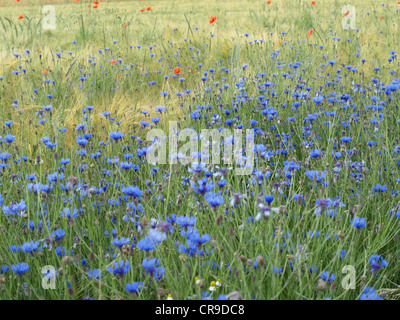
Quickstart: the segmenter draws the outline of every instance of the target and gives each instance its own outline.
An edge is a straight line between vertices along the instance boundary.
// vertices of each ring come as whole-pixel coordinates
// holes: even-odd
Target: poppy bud
[[[361,276],[360,286],[363,287],[364,287],[364,286],[366,282],[367,278],[364,274],[363,276]]]
[[[166,294],[164,289],[162,288],[157,288],[157,295],[160,297],[164,297],[165,295]]]
[[[235,291],[227,295],[228,299],[231,300],[243,300],[243,297],[242,297],[240,292],[239,291]]]
[[[263,257],[259,256],[256,258],[257,264],[258,264],[262,266],[264,265],[265,261]]]
[[[196,285],[200,288],[204,287],[204,280],[200,279],[199,279],[197,280],[196,281]]]
[[[73,258],[69,256],[65,256],[64,258],[63,256],[62,263],[64,264],[69,263],[73,263]]]
[[[324,280],[320,279],[319,278],[318,283],[316,289],[317,291],[321,292],[326,290],[327,288],[326,282]]]

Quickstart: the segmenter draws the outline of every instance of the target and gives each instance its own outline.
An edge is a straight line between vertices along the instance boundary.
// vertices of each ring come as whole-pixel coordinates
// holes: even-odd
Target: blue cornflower
[[[326,176],[326,175],[323,171],[309,170],[310,171],[306,171],[305,174],[308,178],[314,181],[315,179],[317,183],[321,182]]]
[[[318,276],[323,280],[328,282],[332,282],[335,278],[335,276],[332,272],[330,275],[329,271],[324,271]]]
[[[7,134],[4,138],[6,142],[10,144],[15,140],[15,136],[13,135],[8,134],[8,136]]]
[[[171,223],[169,222],[162,222],[155,227],[150,229],[148,234],[150,238],[155,240],[156,242],[160,242],[166,240],[168,236],[168,235],[172,234],[174,229]]]
[[[89,141],[81,136],[78,136],[76,142],[79,143],[77,144],[81,146],[85,146],[88,142]]]
[[[132,293],[139,294],[140,292],[143,288],[143,282],[134,282],[132,283],[127,283],[125,287],[126,290]]]
[[[200,234],[196,228],[191,228],[186,232],[186,236],[189,241],[187,242],[189,243],[196,244],[197,249],[198,248],[203,244],[210,241],[212,239],[211,238],[209,234],[205,234],[200,236]],[[185,231],[182,230],[181,234],[184,235],[185,235]]]
[[[205,194],[205,199],[211,207],[215,209],[216,208],[221,205],[224,204],[224,197],[219,193],[213,192],[209,192]]]
[[[21,248],[19,246],[15,245],[10,245],[12,246],[8,246],[8,250],[14,253],[19,252],[20,252]]]
[[[15,272],[14,273],[18,275],[22,275],[26,273],[29,269],[29,265],[27,263],[21,262],[16,265],[12,265],[11,269]]]
[[[324,98],[323,96],[316,96],[318,97],[313,97],[312,99],[315,103],[317,105],[321,103],[322,103],[322,102]]]
[[[100,270],[101,269],[93,269],[88,271],[88,277],[91,279],[99,279],[103,276]]]
[[[8,206],[2,206],[2,209],[6,216],[7,215],[12,215],[17,214],[21,216],[22,216],[27,208],[25,201],[22,198],[20,202],[21,203],[13,203]]]
[[[72,211],[68,208],[64,208],[61,212],[60,210],[60,216],[69,218],[69,219],[78,217],[79,216],[78,211],[75,207]]]
[[[60,246],[56,248],[55,251],[58,256],[61,257],[64,255],[65,255],[66,252],[65,247],[62,247]]]
[[[277,266],[273,266],[271,270],[272,273],[276,273],[280,274],[284,271],[283,270],[282,266],[278,267]]]
[[[157,124],[160,120],[162,118],[158,117],[152,117],[152,119],[151,119],[154,124]]]
[[[352,226],[358,229],[363,228],[365,228],[367,223],[365,218],[357,217],[354,218],[350,221]]]
[[[148,126],[149,124],[149,122],[147,121],[142,120],[141,122],[140,120],[140,125],[144,127],[144,128]]]
[[[119,164],[122,169],[127,170],[128,170],[134,166],[133,163],[129,162],[120,162]]]
[[[141,191],[137,186],[127,186],[122,188],[121,191],[129,196],[137,198],[139,198],[139,200],[143,193],[142,189]]]
[[[125,135],[124,133],[117,131],[113,132],[111,132],[109,136],[114,140],[117,141],[120,139],[122,139]]]
[[[70,163],[70,159],[68,158],[66,159],[62,158],[59,162],[60,164],[65,165],[69,163]]]
[[[371,255],[369,259],[369,261],[371,265],[371,272],[376,272],[382,268],[388,266],[388,264],[386,260],[380,255]]]
[[[196,217],[194,216],[178,216],[177,218],[176,216],[175,223],[176,223],[182,227],[185,228],[195,225],[196,221]]]
[[[203,195],[214,188],[214,186],[212,182],[207,182],[207,178],[204,177],[204,178],[198,180],[197,182],[198,186],[197,187],[195,183],[192,183],[191,187],[193,188],[194,192],[199,194],[203,194]]]
[[[5,273],[7,273],[9,270],[9,266],[5,265],[0,265],[0,274]]]
[[[313,158],[317,158],[321,155],[322,151],[318,149],[316,149],[310,152],[310,157]]]
[[[101,115],[106,118],[110,117],[111,113],[112,112],[106,111],[103,112],[98,114]]]
[[[342,142],[347,143],[351,141],[353,139],[350,137],[342,137],[341,140]]]
[[[267,195],[264,197],[265,203],[266,201],[269,205],[270,204],[274,201],[274,196],[272,195]]]
[[[361,296],[360,295],[360,300],[384,300],[376,291],[373,287],[365,287]]]
[[[130,265],[128,260],[124,261],[125,260],[120,260],[119,262],[115,262],[111,264],[111,265],[107,267],[107,271],[109,271],[109,272],[117,275],[122,276],[128,272],[130,268]]]
[[[53,236],[55,240],[60,240],[64,237],[66,233],[65,234],[65,230],[61,229],[59,229],[55,230],[52,234],[52,238]]]
[[[154,250],[157,246],[157,242],[155,239],[148,236],[144,237],[146,238],[140,240],[137,244],[136,246],[140,249],[145,251],[149,251]]]
[[[120,239],[117,238],[113,239],[112,244],[118,247],[119,248],[120,248],[126,244],[129,244],[130,242],[130,238],[125,238],[121,237]]]
[[[166,111],[166,107],[164,106],[159,106],[155,107],[155,109],[156,111],[162,113],[165,109]]]
[[[388,189],[386,185],[382,185],[378,184],[374,186],[371,189],[376,192],[383,192],[388,190],[386,189]]]
[[[39,247],[40,243],[41,242],[37,241],[32,240],[32,241],[24,243],[21,247],[21,250],[26,253],[32,253],[37,251],[41,251],[42,249],[43,248]]]
[[[164,268],[161,265],[160,267],[160,262],[158,259],[154,258],[149,259],[145,258],[142,263],[143,268],[144,268],[146,273],[148,273],[153,276],[157,280],[161,279],[163,275],[165,272]]]

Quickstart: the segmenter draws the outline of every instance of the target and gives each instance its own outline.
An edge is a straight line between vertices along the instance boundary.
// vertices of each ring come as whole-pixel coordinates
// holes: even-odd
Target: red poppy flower
[[[212,24],[217,20],[217,16],[211,16],[209,20],[209,23]]]

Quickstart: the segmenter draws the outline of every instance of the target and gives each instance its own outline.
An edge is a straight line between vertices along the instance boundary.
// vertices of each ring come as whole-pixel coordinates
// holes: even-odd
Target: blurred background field
[[[98,49],[110,47],[113,51],[106,56],[109,60],[121,58],[133,64],[140,73],[150,73],[146,78],[159,80],[179,62],[182,67],[183,74],[197,76],[193,60],[183,45],[186,38],[199,53],[205,67],[212,67],[220,59],[228,60],[235,68],[246,62],[249,66],[246,73],[256,72],[260,66],[266,65],[272,52],[280,49],[280,57],[300,60],[318,51],[318,45],[323,45],[331,58],[341,58],[341,62],[360,68],[366,77],[372,75],[372,68],[363,69],[360,56],[379,67],[382,74],[386,75],[390,67],[385,61],[388,52],[395,49],[398,36],[399,6],[395,1],[384,5],[378,1],[351,1],[356,9],[356,30],[343,30],[342,25],[343,14],[342,9],[349,2],[328,0],[318,1],[313,6],[310,1],[292,0],[270,1],[239,1],[235,0],[209,1],[106,1],[100,0],[96,10],[92,1],[22,1],[3,1],[0,10],[0,75],[8,76],[27,56],[17,59],[12,54],[29,50],[34,53],[29,56],[29,63],[32,68],[50,72],[48,77],[54,79],[63,74],[68,76],[57,79],[53,103],[57,105],[58,115],[65,118],[67,125],[76,123],[75,111],[83,104],[99,104],[117,113],[130,115],[132,120],[138,120],[131,110],[139,110],[161,98],[156,91],[152,97],[147,87],[144,92],[139,85],[121,78],[118,91],[96,97],[84,90],[64,85],[72,78],[79,78],[89,66],[89,56],[96,56],[97,62],[105,62],[98,55]],[[0,88],[1,100],[0,114],[7,115],[11,102],[18,97],[17,91],[26,81],[30,87],[42,80],[37,72],[26,77],[12,77]],[[54,5],[56,12],[56,30],[42,30],[41,23],[46,14],[42,14],[42,7],[49,4]],[[300,46],[293,57],[293,50],[281,50],[307,39],[306,33],[312,28],[316,28],[312,38],[308,39],[307,46]],[[40,97],[34,101],[25,101],[25,110],[34,110],[46,101],[46,97]],[[148,46],[154,46],[153,52],[158,57],[152,60],[148,55]],[[217,23],[210,25],[207,21],[212,14],[218,17]],[[54,52],[64,53],[60,59],[54,59]],[[255,39],[265,39],[263,43],[248,43]],[[315,64],[325,60],[321,57],[316,57]],[[143,46],[143,50],[131,50],[138,45]],[[332,41],[332,37],[341,37],[342,41]],[[157,58],[162,56],[164,60],[160,63]],[[30,118],[29,112],[25,112],[26,119]],[[151,10],[139,11],[150,6]],[[17,20],[21,13],[25,18]]]

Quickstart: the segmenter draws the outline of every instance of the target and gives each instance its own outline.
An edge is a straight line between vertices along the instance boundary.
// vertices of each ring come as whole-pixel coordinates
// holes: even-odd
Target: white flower
[[[215,291],[216,289],[216,285],[215,281],[212,281],[208,290],[211,291]]]
[[[245,201],[246,195],[244,194],[238,193],[234,193],[230,200],[230,205],[233,206],[240,204],[240,203],[247,204],[246,199]]]
[[[271,212],[279,212],[279,208],[277,207],[271,207],[262,203],[257,204],[260,211],[259,211],[255,219],[257,221],[261,220],[261,218],[268,219],[270,216]]]

